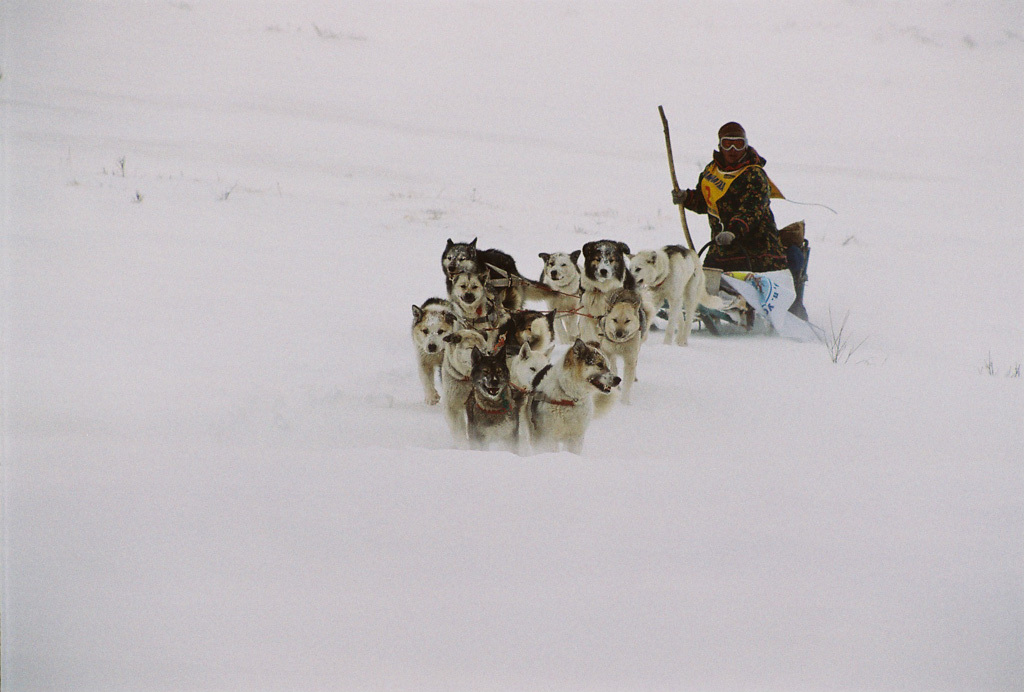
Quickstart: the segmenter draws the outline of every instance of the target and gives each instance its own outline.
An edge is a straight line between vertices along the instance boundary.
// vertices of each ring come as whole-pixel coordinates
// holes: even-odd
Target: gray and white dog
[[[531,437],[535,451],[557,451],[560,446],[575,454],[581,454],[586,431],[594,415],[594,395],[609,394],[622,380],[611,372],[606,356],[597,348],[577,339],[562,358],[540,372],[535,379],[531,411]]]
[[[425,401],[428,405],[436,405],[440,399],[435,385],[443,362],[445,342],[443,338],[454,331],[456,319],[448,301],[436,297],[427,299],[421,306],[412,305],[413,320],[411,333],[417,356],[418,370],[424,391]]]

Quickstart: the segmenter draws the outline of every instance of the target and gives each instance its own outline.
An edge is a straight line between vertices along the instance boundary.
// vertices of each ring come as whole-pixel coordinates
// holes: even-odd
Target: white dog
[[[555,328],[556,338],[561,343],[572,343],[579,334],[579,317],[578,312],[581,306],[581,273],[577,263],[581,251],[577,250],[570,253],[538,253],[544,263],[540,283],[550,289],[542,295],[549,309],[556,312]]]
[[[461,329],[444,336],[445,347],[441,371],[441,399],[446,419],[457,447],[464,448],[469,444],[466,413],[466,403],[473,390],[472,372],[473,366],[472,357],[473,349],[490,350],[486,338],[476,330],[468,329]]]
[[[439,298],[430,298],[420,306],[412,305],[413,314],[412,337],[416,350],[420,377],[424,388],[425,402],[429,405],[436,405],[440,398],[435,385],[437,375],[441,368],[444,355],[444,337],[453,332],[456,319],[449,302]]]
[[[642,251],[632,255],[630,269],[638,289],[649,293],[654,305],[659,306],[668,301],[668,323],[665,333],[664,344],[671,344],[674,336],[678,345],[686,345],[697,311],[698,304],[707,298],[703,268],[698,254],[693,250],[677,245],[669,245],[660,249]]]
[[[520,437],[521,443],[529,443],[530,429],[530,405],[534,388],[534,382],[538,374],[550,364],[552,353],[555,347],[554,343],[545,350],[535,350],[528,342],[522,344],[521,348],[507,358],[510,375],[510,381],[514,391],[521,400],[520,417]]]
[[[606,356],[600,350],[577,339],[561,359],[556,359],[556,363],[542,370],[535,379],[533,398],[530,406],[531,438],[535,451],[557,451],[561,444],[572,453],[581,454],[585,433],[594,415],[594,396],[599,393],[607,394],[622,381],[611,372]]]

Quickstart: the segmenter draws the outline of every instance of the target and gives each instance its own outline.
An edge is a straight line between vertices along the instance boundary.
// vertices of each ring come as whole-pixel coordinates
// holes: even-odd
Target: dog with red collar
[[[586,431],[595,414],[595,396],[610,394],[622,379],[612,373],[607,358],[598,347],[577,339],[561,358],[556,358],[552,365],[543,369],[534,380],[534,391],[530,405],[531,439],[535,452],[554,452],[562,448],[574,454],[581,454]]]

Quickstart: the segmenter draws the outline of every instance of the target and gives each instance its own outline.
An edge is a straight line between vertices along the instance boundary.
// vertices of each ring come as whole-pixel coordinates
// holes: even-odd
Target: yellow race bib
[[[713,162],[705,170],[700,179],[700,185],[701,193],[705,200],[710,214],[719,219],[718,203],[728,190],[734,180],[740,176],[746,170],[753,167],[762,168],[755,163],[734,171],[723,171]],[[770,192],[770,198],[784,199],[782,193],[767,176]]]

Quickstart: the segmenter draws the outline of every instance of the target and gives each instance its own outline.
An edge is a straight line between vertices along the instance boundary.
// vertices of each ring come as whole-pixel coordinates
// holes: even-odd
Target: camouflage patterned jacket
[[[786,256],[769,202],[772,195],[781,196],[762,168],[766,162],[753,148],[748,148],[748,153],[739,164],[729,169],[718,151],[714,152],[713,159],[700,175],[697,189],[686,191],[683,203],[686,208],[696,213],[708,215],[712,240],[726,229],[737,237],[730,245],[722,246],[712,243],[704,260],[704,265],[728,271],[773,271],[787,268]],[[709,192],[709,185],[717,185],[722,190],[721,178],[730,178],[722,195],[716,199]]]

